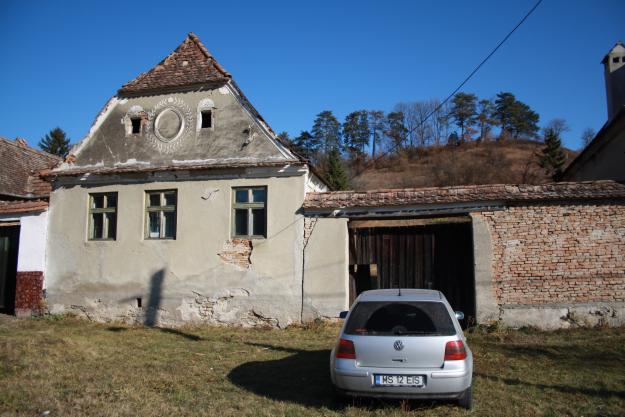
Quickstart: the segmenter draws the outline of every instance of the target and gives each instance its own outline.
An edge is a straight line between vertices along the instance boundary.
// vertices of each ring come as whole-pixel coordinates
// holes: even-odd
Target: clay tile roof
[[[442,204],[496,201],[510,202],[517,201],[551,201],[597,199],[604,199],[608,198],[625,199],[625,185],[612,181],[574,182],[553,183],[538,185],[521,184],[517,185],[504,184],[486,185],[470,185],[466,186],[396,189],[365,191],[343,191],[308,193],[303,205],[304,209],[328,209],[357,208],[418,205],[427,204]]]
[[[4,214],[27,213],[38,212],[47,210],[48,206],[48,202],[45,200],[29,200],[27,201],[22,200],[18,201],[0,201],[0,214]]]
[[[23,198],[44,197],[49,195],[50,189],[50,185],[39,177],[39,171],[49,169],[57,165],[62,160],[56,156],[28,147],[24,140],[12,141],[4,138],[0,138],[0,178],[0,195],[4,195]]]
[[[118,90],[118,94],[134,94],[186,86],[199,85],[209,85],[224,84],[232,77],[213,57],[195,34],[189,33],[183,42],[169,55],[156,66],[127,83]]]

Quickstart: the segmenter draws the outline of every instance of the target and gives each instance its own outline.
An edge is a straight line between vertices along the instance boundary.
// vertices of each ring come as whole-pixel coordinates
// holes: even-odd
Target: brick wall
[[[625,301],[625,204],[561,204],[545,204],[534,206],[511,207],[501,211],[485,212],[480,214],[487,223],[491,234],[493,254],[493,283],[499,305],[566,303],[582,303],[604,301]]]
[[[28,272],[18,271],[16,277],[15,312],[16,316],[26,316],[34,314],[40,314],[42,309],[43,293],[43,272],[39,271],[30,271]]]

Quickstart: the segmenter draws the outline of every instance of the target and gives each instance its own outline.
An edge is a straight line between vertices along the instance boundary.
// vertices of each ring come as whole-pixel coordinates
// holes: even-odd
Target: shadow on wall
[[[144,324],[147,326],[152,327],[156,326],[162,295],[163,282],[165,277],[165,269],[161,269],[152,275],[150,282],[150,287],[149,292],[148,303],[145,316]]]
[[[158,330],[162,332],[175,335],[180,336],[192,341],[199,341],[203,339],[199,336],[184,332],[177,329],[160,327],[158,325],[158,313],[160,309],[162,297],[163,285],[166,273],[166,270],[163,268],[152,275],[150,282],[150,287],[144,322],[144,325]],[[113,332],[120,332],[128,330],[130,329],[128,327],[112,326],[107,329]]]

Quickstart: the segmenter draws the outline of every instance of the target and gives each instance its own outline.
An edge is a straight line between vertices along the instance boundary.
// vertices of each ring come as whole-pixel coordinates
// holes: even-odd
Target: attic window
[[[212,111],[210,110],[203,110],[201,113],[201,127],[202,129],[211,128],[212,126]]]
[[[139,117],[135,117],[131,118],[131,133],[134,134],[140,134],[141,132],[141,118]]]
[[[613,57],[612,60],[613,63],[618,63],[619,61],[619,57]]]

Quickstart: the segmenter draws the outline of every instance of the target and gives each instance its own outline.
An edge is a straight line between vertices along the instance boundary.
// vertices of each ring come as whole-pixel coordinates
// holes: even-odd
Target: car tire
[[[462,394],[458,400],[459,406],[460,406],[468,410],[472,409],[472,386],[469,386]]]

